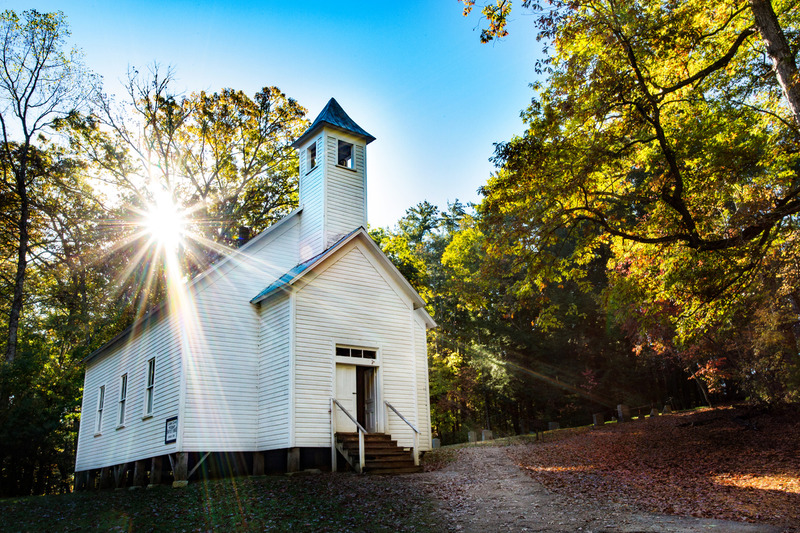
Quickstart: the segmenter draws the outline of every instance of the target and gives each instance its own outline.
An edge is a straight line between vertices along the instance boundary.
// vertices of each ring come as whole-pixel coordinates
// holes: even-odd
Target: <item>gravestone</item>
[[[477,442],[477,433],[474,431],[469,431],[468,434],[468,442],[473,443]]]
[[[484,441],[492,440],[493,438],[492,431],[487,429],[483,429],[485,430],[482,430],[481,440]]]
[[[629,406],[620,403],[617,407],[617,413],[619,421],[622,422],[631,421],[631,412]]]
[[[593,426],[595,427],[599,427],[604,425],[604,414],[602,413],[597,413],[593,414]]]
[[[440,448],[441,444],[440,443],[440,439],[438,438],[433,438],[432,441],[432,448],[435,449]]]
[[[551,430],[556,430],[560,429],[560,423],[558,422],[548,422],[548,430],[553,431]]]

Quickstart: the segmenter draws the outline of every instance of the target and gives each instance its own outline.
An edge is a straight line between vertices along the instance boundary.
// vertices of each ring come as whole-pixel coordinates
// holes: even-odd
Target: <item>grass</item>
[[[402,477],[319,474],[297,477],[272,476],[259,478],[239,478],[196,482],[183,489],[176,489],[166,486],[147,490],[93,491],[57,496],[28,497],[0,500],[0,531],[74,531],[78,530],[171,531],[314,531],[347,532],[432,531],[441,529],[441,518],[436,515],[433,502]]]

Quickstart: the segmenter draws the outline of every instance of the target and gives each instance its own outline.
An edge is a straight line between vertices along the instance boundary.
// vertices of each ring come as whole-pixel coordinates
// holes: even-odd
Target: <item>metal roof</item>
[[[334,98],[331,98],[312,124],[292,145],[294,148],[298,148],[302,144],[319,129],[326,125],[366,138],[366,145],[375,140],[375,137],[368,133],[354,122],[347,114]]]
[[[364,228],[359,227],[344,236],[331,246],[319,254],[297,265],[281,276],[275,281],[250,300],[250,303],[257,303],[264,299],[269,295],[279,289],[283,289],[292,284],[295,279],[300,277],[308,268],[313,266],[335,251],[342,244],[348,240],[356,233]]]
[[[319,255],[297,265],[283,275],[267,287],[257,295],[251,299],[251,303],[259,301],[263,299],[271,293],[290,284],[293,280],[306,270],[310,266],[315,263],[320,256]]]

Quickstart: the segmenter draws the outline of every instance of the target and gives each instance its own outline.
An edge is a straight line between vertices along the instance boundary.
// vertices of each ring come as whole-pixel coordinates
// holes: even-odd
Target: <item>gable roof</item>
[[[309,128],[292,144],[292,147],[298,148],[310,137],[325,125],[366,138],[366,145],[375,140],[375,137],[369,134],[352,120],[334,98],[331,98],[325,107],[320,113]]]
[[[414,309],[422,312],[428,327],[435,327],[436,323],[425,309],[425,302],[369,235],[362,226],[342,238],[322,253],[295,266],[277,280],[251,299],[249,302],[256,305],[278,291],[286,291],[316,267],[322,264],[348,243],[359,238],[372,251],[373,255],[381,264],[389,274],[404,290],[412,300]]]

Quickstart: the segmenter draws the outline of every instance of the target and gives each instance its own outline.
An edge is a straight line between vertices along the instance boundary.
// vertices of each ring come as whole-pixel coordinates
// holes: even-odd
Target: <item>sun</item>
[[[178,249],[184,238],[187,223],[184,213],[172,200],[168,194],[163,193],[156,196],[155,201],[144,214],[143,227],[150,236],[152,240],[167,251],[172,252]]]

